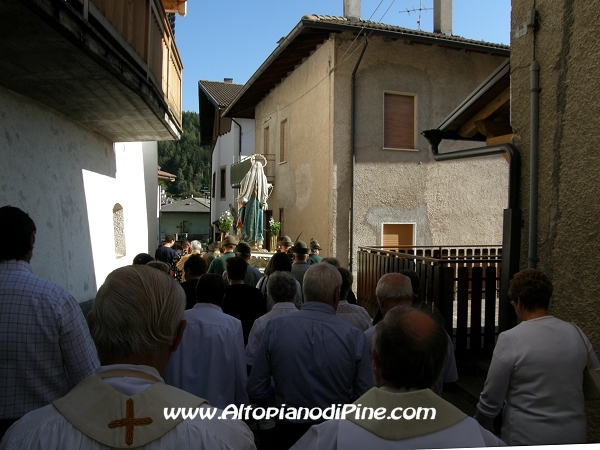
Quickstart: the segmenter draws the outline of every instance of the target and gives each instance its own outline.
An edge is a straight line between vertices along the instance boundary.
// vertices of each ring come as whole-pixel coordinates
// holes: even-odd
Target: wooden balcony
[[[182,114],[182,63],[165,13],[160,0],[135,0],[131,1],[107,0],[76,0],[81,3],[84,16],[86,12],[88,20],[98,21],[121,45],[144,71],[146,76],[161,87],[165,99],[180,123]]]
[[[112,141],[141,141],[179,139],[182,128],[182,64],[161,0],[16,0],[0,4],[0,27],[3,31],[0,43],[0,85],[56,110]]]
[[[378,310],[375,292],[377,282],[382,275],[407,269],[417,272],[420,278],[420,291],[419,300],[435,306],[442,315],[447,332],[452,336],[456,346],[455,354],[461,369],[477,360],[490,357],[493,350],[498,333],[516,324],[514,314],[507,300],[500,297],[500,290],[502,259],[502,250],[501,246],[493,247],[439,247],[405,247],[395,248],[373,247],[360,247],[358,252],[357,297],[360,304],[373,314]],[[498,321],[502,315],[506,320]]]

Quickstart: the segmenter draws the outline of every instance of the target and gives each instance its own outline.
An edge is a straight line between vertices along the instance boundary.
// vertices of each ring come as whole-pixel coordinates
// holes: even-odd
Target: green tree
[[[198,113],[187,111],[182,114],[183,130],[180,140],[176,141],[158,141],[158,164],[162,170],[177,175],[177,180],[172,183],[166,182],[162,184],[169,196],[189,197],[191,195],[200,196],[202,191],[210,188],[210,177],[206,175],[210,173],[211,159],[211,151],[210,146],[201,146],[199,142],[199,117]]]

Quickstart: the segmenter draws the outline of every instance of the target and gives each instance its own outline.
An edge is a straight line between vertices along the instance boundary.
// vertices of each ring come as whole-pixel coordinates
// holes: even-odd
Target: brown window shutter
[[[270,153],[269,144],[269,127],[265,127],[263,133],[263,154],[266,155]]]
[[[414,114],[414,96],[391,94],[386,93],[384,96],[384,148],[399,149],[415,149],[414,140],[415,119]]]
[[[226,196],[226,169],[227,168],[223,167],[220,170],[220,198],[225,200]]]
[[[410,246],[414,245],[413,240],[414,224],[383,224],[383,247],[404,246]]]
[[[281,122],[280,131],[280,162],[285,162],[286,158],[288,142],[288,123],[287,118]]]

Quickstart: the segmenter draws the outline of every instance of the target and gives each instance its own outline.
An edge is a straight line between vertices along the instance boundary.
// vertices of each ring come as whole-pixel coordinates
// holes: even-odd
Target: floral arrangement
[[[271,236],[278,236],[281,229],[281,222],[275,222],[272,216],[269,220],[269,228],[268,230]]]
[[[218,220],[219,230],[220,228],[221,233],[228,233],[230,230],[233,224],[233,218],[230,212],[226,211],[221,214],[221,215]]]

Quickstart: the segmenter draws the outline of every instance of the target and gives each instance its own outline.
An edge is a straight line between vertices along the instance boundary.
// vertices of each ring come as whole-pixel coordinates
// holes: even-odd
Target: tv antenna
[[[423,5],[423,0],[420,0],[419,3],[420,3],[419,8],[407,8],[404,10],[400,11],[400,13],[406,13],[409,15],[412,13],[418,13],[417,28],[419,30],[421,30],[421,26],[422,12],[424,11],[433,10],[433,8],[424,8]]]

